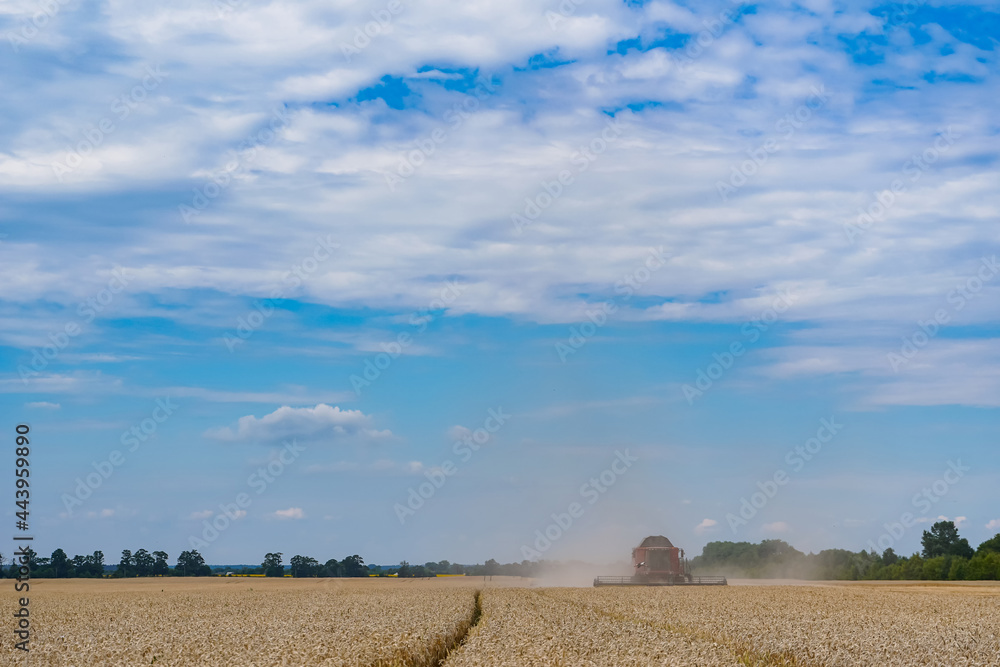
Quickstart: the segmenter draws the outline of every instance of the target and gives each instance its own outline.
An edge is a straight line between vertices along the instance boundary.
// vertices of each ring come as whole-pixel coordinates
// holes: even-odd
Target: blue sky
[[[998,311],[998,3],[710,2],[229,2],[143,6],[70,0],[48,7],[17,0],[0,8],[0,81],[5,101],[0,129],[0,399],[10,436],[20,421],[33,428],[33,520],[39,552],[198,548],[210,562],[255,562],[272,549],[324,559],[360,553],[371,562],[545,558],[620,560],[646,534],[664,534],[695,555],[707,541],[782,538],[802,549],[892,547],[905,554],[919,549],[920,530],[941,516],[956,520],[974,545],[1000,531],[1000,459],[995,440],[1000,391]]]

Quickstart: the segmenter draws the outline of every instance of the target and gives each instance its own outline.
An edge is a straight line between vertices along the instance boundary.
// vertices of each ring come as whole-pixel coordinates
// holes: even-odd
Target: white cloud
[[[192,512],[188,517],[188,519],[195,520],[199,520],[206,519],[211,517],[215,514],[213,510],[207,509],[205,510]]]
[[[26,404],[26,407],[30,408],[39,409],[47,409],[56,410],[61,408],[61,404],[55,403],[42,401],[40,402],[31,402]]]
[[[762,525],[762,530],[767,533],[774,533],[778,534],[791,532],[791,527],[787,522],[781,521],[770,523]]]
[[[695,532],[698,534],[703,534],[714,531],[716,527],[718,522],[716,520],[705,518],[695,528]]]
[[[1000,518],[996,519],[992,519],[984,526],[989,530],[996,530],[1000,531]]]
[[[291,439],[331,442],[351,437],[361,437],[368,440],[385,439],[392,435],[388,430],[379,431],[371,428],[372,419],[358,410],[347,410],[321,403],[312,408],[295,408],[284,406],[260,418],[252,415],[241,417],[234,428],[226,427],[207,430],[205,436],[221,441],[245,443],[256,442],[270,443]]]
[[[319,463],[309,465],[304,468],[304,472],[310,473],[370,472],[382,474],[411,475],[418,474],[424,471],[425,467],[420,461],[398,462],[387,459],[381,459],[370,463],[363,463],[355,461],[343,461],[325,464]]]
[[[296,520],[305,518],[304,512],[301,508],[294,507],[283,510],[278,510],[268,516],[281,520]]]

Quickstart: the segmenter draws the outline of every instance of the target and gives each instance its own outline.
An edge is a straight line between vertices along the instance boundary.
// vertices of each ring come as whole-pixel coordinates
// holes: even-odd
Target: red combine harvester
[[[632,550],[632,563],[636,573],[632,576],[600,576],[594,579],[594,586],[663,586],[686,585],[727,585],[727,579],[723,576],[694,576],[689,573],[689,565],[682,550],[674,546],[665,536],[649,536],[643,540],[641,544]]]

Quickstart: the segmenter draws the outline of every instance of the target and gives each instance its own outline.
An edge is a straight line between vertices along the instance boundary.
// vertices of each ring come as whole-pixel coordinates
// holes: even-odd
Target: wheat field
[[[33,581],[31,590],[32,646],[29,665],[91,666],[146,665],[329,665],[367,667],[448,667],[544,665],[560,666],[675,665],[773,665],[827,667],[854,665],[1000,665],[1000,585],[902,583],[633,588],[535,588],[530,580],[499,577],[419,580],[373,579],[281,579],[245,578]],[[1,654],[1,665],[25,665],[24,656],[8,637]],[[12,620],[15,598],[4,596],[2,617]]]

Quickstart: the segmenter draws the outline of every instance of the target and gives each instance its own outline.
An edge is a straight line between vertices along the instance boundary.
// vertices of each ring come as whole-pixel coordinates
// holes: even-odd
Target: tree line
[[[691,561],[692,569],[701,574],[722,574],[733,577],[766,578],[790,578],[828,580],[1000,580],[1000,533],[973,549],[966,538],[962,538],[953,521],[938,521],[928,530],[923,531],[921,542],[922,550],[908,557],[899,555],[890,547],[879,554],[874,551],[853,552],[841,549],[832,549],[806,554],[781,540],[765,540],[758,544],[746,542],[711,542],[704,547],[702,554]]]
[[[247,575],[254,574],[269,577],[342,577],[395,576],[407,578],[432,577],[441,574],[480,576],[506,575],[511,576],[533,576],[542,563],[525,561],[503,565],[492,559],[481,565],[463,565],[445,560],[417,565],[402,561],[398,567],[386,568],[375,565],[366,565],[364,560],[358,553],[339,560],[329,559],[322,563],[313,557],[294,555],[287,566],[283,563],[283,552],[268,552],[259,567],[244,566],[236,569],[218,566],[213,570],[197,550],[182,551],[173,567],[169,565],[169,556],[165,551],[123,550],[117,564],[106,564],[104,552],[99,550],[90,555],[69,557],[63,549],[57,549],[46,559],[30,548],[26,551],[33,578],[125,578],[167,576],[209,576],[229,573]],[[17,577],[19,563],[11,563],[6,574],[11,578]]]

